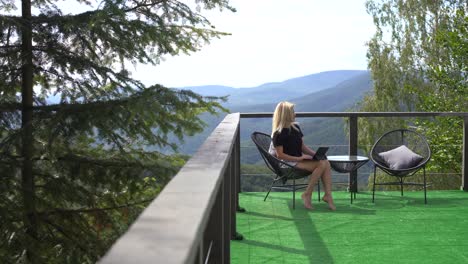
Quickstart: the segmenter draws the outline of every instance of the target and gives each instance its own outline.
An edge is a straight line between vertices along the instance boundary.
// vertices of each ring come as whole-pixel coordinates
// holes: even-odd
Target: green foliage
[[[177,145],[168,142],[169,135],[182,136],[201,132],[205,124],[199,117],[202,112],[216,113],[223,109],[218,98],[201,96],[192,92],[169,89],[157,84],[148,86],[132,78],[126,67],[129,63],[142,63],[157,64],[164,55],[195,52],[211,39],[225,35],[217,30],[199,13],[180,1],[133,1],[105,0],[94,5],[89,1],[77,0],[79,4],[88,5],[88,12],[64,15],[54,0],[28,2],[24,0],[22,17],[14,15],[18,1],[0,1],[0,151],[0,259],[6,263],[95,263],[157,194],[176,171],[184,164],[187,157],[175,155],[169,156],[149,149],[169,147],[177,150]],[[199,7],[232,9],[226,0],[195,1]],[[46,100],[53,95],[61,97],[59,104],[52,104]],[[32,7],[32,15],[28,17],[27,10]]]
[[[435,42],[440,48],[440,53],[443,54],[437,63],[429,63],[428,76],[435,85],[432,91],[420,94],[419,101],[419,108],[423,111],[464,112],[468,112],[468,83],[466,74],[468,70],[468,15],[464,9],[457,10],[452,23],[437,31],[434,36]],[[418,120],[417,124],[424,129],[430,140],[431,145],[439,146],[433,150],[433,166],[434,170],[446,172],[455,171],[461,171],[462,158],[463,130],[463,120],[459,118],[437,118],[435,122],[429,122],[426,120]]]
[[[374,83],[374,91],[362,100],[359,107],[360,111],[396,111],[451,112],[466,112],[468,108],[466,98],[468,98],[467,74],[467,43],[468,39],[467,30],[466,1],[420,1],[383,0],[379,1],[368,1],[366,5],[369,13],[373,16],[376,32],[368,44],[368,53],[369,65]],[[376,119],[360,120],[360,136],[359,140],[370,147],[379,135],[394,128],[413,127],[426,135],[434,152],[428,170],[433,171],[459,174],[461,170],[462,120],[458,118],[443,118],[434,119]]]

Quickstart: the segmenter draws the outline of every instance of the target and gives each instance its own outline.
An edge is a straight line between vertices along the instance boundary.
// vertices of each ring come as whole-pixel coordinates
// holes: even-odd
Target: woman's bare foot
[[[315,208],[312,205],[311,200],[311,196],[307,196],[304,192],[301,196],[302,200],[303,200],[304,206],[305,208],[311,210]]]
[[[328,206],[330,210],[334,211],[336,210],[336,206],[334,205],[333,198],[330,196],[323,196],[322,199],[324,202],[328,203]]]

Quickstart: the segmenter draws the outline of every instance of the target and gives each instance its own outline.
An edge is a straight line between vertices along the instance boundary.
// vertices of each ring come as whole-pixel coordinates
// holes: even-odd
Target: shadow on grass
[[[265,251],[270,253],[261,258],[272,258],[267,261],[260,263],[283,263],[284,260],[288,263],[294,263],[295,260],[300,261],[296,263],[333,263],[333,259],[309,215],[310,212],[302,208],[294,210],[290,207],[292,217],[279,216],[271,214],[251,212],[247,211],[250,215],[264,218],[265,222],[277,221],[282,222],[284,226],[293,227],[292,229],[286,228],[283,233],[281,230],[272,229],[270,239],[275,237],[279,234],[278,240],[266,241],[258,241],[254,235],[251,239],[247,238],[238,242],[257,249],[255,254],[257,257],[264,254]],[[293,233],[288,234],[292,230],[298,230]],[[258,224],[264,220],[258,220]],[[293,240],[288,241],[289,238]]]
[[[244,214],[256,217],[263,218],[276,219],[284,221],[293,221],[294,219],[290,217],[275,215],[276,214],[271,214],[259,213],[257,212],[248,211]]]
[[[294,222],[294,223],[298,231],[299,235],[304,247],[304,251],[303,255],[307,256],[309,260],[309,263],[333,263],[333,259],[326,245],[321,238],[319,233],[316,228],[314,223],[310,217],[309,212],[311,212],[303,208],[294,210],[289,206],[291,214],[297,219]]]

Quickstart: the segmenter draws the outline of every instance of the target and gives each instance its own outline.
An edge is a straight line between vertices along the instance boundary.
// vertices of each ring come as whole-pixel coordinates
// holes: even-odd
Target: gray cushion
[[[415,153],[405,146],[403,145],[394,149],[384,152],[378,154],[386,163],[389,168],[394,170],[405,169],[411,168],[417,166],[423,159],[423,157]]]

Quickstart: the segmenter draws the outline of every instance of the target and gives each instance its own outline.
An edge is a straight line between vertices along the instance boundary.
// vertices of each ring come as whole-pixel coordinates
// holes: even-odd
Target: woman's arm
[[[277,158],[282,160],[289,161],[297,162],[301,161],[305,159],[311,159],[311,156],[309,155],[302,154],[302,156],[300,157],[292,156],[287,154],[283,152],[283,146],[277,146],[276,148],[275,146]]]
[[[315,155],[315,151],[314,151],[309,147],[302,141],[302,152],[309,155],[313,156]]]

